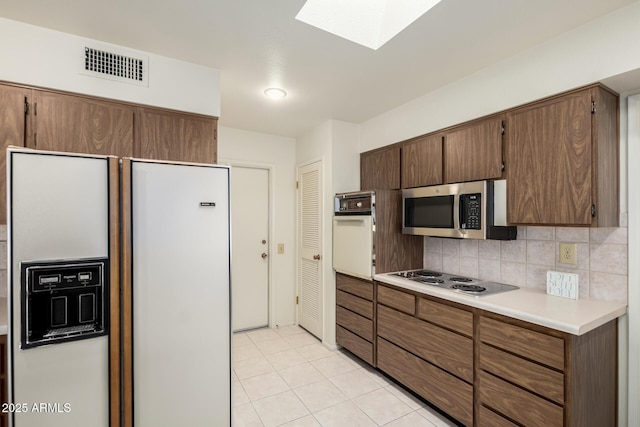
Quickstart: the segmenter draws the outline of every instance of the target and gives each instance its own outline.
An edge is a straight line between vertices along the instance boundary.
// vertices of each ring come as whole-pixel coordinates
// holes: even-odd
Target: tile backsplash
[[[450,239],[444,238],[424,237],[424,268],[524,287],[546,289],[546,273],[550,270],[579,274],[579,298],[612,301],[627,303],[628,269],[628,239],[626,214],[622,214],[620,222],[621,227],[613,228],[541,227],[518,227],[517,240],[511,241]],[[561,243],[577,243],[577,265],[559,263],[559,245]]]
[[[546,289],[546,272],[550,270],[577,273],[579,277],[579,298],[584,299],[606,300],[627,303],[628,269],[628,240],[626,215],[622,215],[619,228],[534,227],[518,227],[518,240],[510,241],[482,240],[465,240],[425,237],[424,242],[424,268],[525,287]],[[6,225],[0,225],[0,297],[7,297],[7,241]],[[577,265],[559,263],[559,242],[577,243]]]

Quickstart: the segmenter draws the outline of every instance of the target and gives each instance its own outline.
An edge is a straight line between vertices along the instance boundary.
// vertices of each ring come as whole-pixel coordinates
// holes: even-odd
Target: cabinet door
[[[136,115],[136,133],[135,156],[140,158],[205,163],[215,163],[217,158],[217,119],[213,117],[206,117],[185,113],[181,113],[149,108],[139,108]]]
[[[34,112],[35,130],[36,134],[33,139],[29,139],[27,146],[44,150],[63,151],[104,155],[133,156],[133,108],[126,105],[77,96],[44,91],[36,91]]]
[[[28,130],[28,119],[31,117],[27,113],[25,104],[30,96],[31,90],[23,88],[6,85],[0,85],[0,115],[1,119],[0,134],[0,169],[0,224],[6,224],[6,156],[5,151],[8,146],[24,146]]]
[[[506,165],[507,187],[507,221],[512,224],[591,225],[592,140],[591,99],[589,91],[585,90],[559,97],[509,113],[506,128],[507,160]]]
[[[394,148],[370,152],[362,153],[360,159],[360,168],[361,190],[371,190],[400,189],[400,146],[395,146]]]
[[[401,182],[402,188],[408,188],[425,186],[443,184],[442,167],[443,160],[442,153],[442,135],[429,135],[410,142],[402,147],[402,154],[401,171],[402,177]]]
[[[502,174],[502,120],[499,116],[465,125],[446,134],[444,140],[444,183],[451,183],[500,178]]]

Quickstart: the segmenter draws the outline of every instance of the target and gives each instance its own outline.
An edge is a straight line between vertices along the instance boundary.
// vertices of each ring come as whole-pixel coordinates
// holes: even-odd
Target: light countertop
[[[536,324],[575,335],[581,335],[625,314],[628,307],[622,303],[580,299],[576,300],[547,295],[545,291],[540,289],[525,288],[481,297],[477,297],[415,282],[387,274],[375,274],[374,280],[462,304]]]

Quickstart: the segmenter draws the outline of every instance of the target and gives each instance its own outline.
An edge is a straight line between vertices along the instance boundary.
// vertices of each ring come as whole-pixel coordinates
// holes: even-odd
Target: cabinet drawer
[[[483,406],[480,406],[478,420],[478,425],[484,427],[484,426],[499,427],[519,427],[505,418],[487,408]]]
[[[336,328],[336,337],[338,344],[350,351],[352,353],[371,365],[374,365],[373,360],[374,352],[372,343],[365,340],[353,333],[345,329],[338,325]]]
[[[373,289],[373,284],[371,281],[367,281],[349,276],[344,275],[340,274],[336,274],[336,285],[337,289],[360,297],[368,300],[373,301],[374,292]]]
[[[479,334],[481,342],[483,342],[538,362],[559,370],[564,370],[564,339],[551,336],[482,316],[480,319]]]
[[[341,306],[359,314],[369,319],[373,319],[373,304],[371,301],[363,299],[340,290],[337,290],[336,301],[337,305]]]
[[[460,378],[473,383],[473,343],[471,339],[383,306],[378,305],[377,321],[377,331],[378,335]]]
[[[523,390],[509,383],[491,375],[481,370],[479,376],[479,390],[480,404],[492,408],[519,423],[528,427],[542,427],[563,426],[563,408],[544,399]]]
[[[564,375],[561,373],[494,348],[482,343],[480,346],[480,368],[489,372],[499,377],[553,401],[561,405],[564,403]]]
[[[418,298],[417,307],[417,317],[455,331],[470,337],[473,335],[473,313],[423,298]]]
[[[378,368],[390,375],[409,388],[467,426],[471,426],[473,422],[473,386],[411,354],[381,338],[378,338],[377,355],[377,362]]]
[[[366,318],[343,308],[337,305],[336,310],[336,323],[370,342],[373,342],[373,322]]]
[[[378,288],[378,297],[377,301],[380,303],[404,312],[413,315],[415,314],[415,297],[411,294],[400,291],[379,285]]]

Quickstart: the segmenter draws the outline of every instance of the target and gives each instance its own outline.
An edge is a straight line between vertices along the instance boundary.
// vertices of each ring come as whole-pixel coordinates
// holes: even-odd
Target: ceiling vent
[[[116,52],[111,49],[110,50],[84,46],[84,67],[82,74],[123,82],[144,86],[148,86],[148,59],[139,55],[132,55],[126,52]]]

